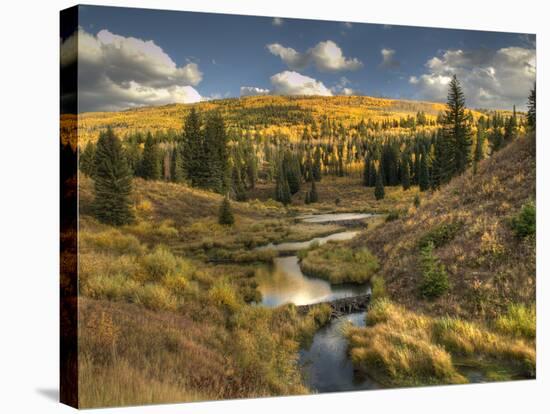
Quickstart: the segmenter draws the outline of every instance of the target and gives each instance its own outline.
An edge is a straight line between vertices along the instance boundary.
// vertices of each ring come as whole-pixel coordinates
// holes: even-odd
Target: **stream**
[[[304,305],[364,294],[370,291],[369,283],[331,285],[328,281],[303,275],[296,252],[309,246],[314,243],[323,244],[331,240],[338,241],[349,240],[357,235],[359,231],[344,231],[302,242],[288,242],[262,246],[257,249],[272,249],[278,251],[282,256],[275,258],[272,266],[262,267],[257,274],[258,288],[262,294],[262,306],[273,307],[288,303]],[[367,378],[356,378],[352,364],[347,354],[347,342],[342,334],[343,325],[348,322],[358,326],[365,326],[365,313],[361,312],[348,315],[334,320],[316,332],[310,348],[300,350],[300,362],[307,385],[313,390],[319,392],[331,392],[373,389],[378,388],[376,384]],[[347,222],[365,219],[373,215],[360,213],[340,213],[336,214],[305,215],[298,218],[305,223],[328,223]]]

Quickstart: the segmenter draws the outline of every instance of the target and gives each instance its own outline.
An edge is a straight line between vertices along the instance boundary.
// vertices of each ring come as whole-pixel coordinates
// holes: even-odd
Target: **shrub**
[[[420,291],[423,296],[431,299],[439,297],[449,289],[449,283],[447,274],[444,265],[440,263],[438,258],[433,253],[434,244],[430,241],[426,246],[421,249],[422,281],[420,287]]]
[[[241,304],[237,296],[235,289],[227,282],[222,280],[218,280],[209,291],[209,297],[212,302],[217,306],[221,306],[233,311],[239,310]]]
[[[500,332],[517,337],[522,337],[528,339],[534,339],[536,336],[536,311],[534,305],[528,307],[522,304],[513,304],[509,306],[506,314],[499,317],[496,321],[495,326]]]
[[[147,284],[136,293],[136,302],[152,310],[164,310],[175,311],[178,306],[178,302],[176,298],[169,290],[162,286],[155,284]]]
[[[394,221],[398,219],[399,217],[399,212],[397,211],[391,211],[386,217],[385,221],[388,222]]]
[[[536,206],[532,201],[523,205],[521,210],[516,216],[512,218],[511,222],[511,226],[514,233],[516,237],[523,238],[535,234],[536,230]]]
[[[123,275],[118,274],[118,275],[111,276],[99,275],[86,279],[85,282],[80,284],[80,292],[85,296],[95,299],[119,300],[132,301],[140,287],[136,281],[129,279]]]
[[[154,251],[146,255],[142,259],[142,264],[147,274],[148,281],[159,281],[170,273],[175,273],[177,268],[178,262],[177,258],[164,246],[157,246]]]
[[[92,247],[103,252],[114,254],[143,254],[144,248],[136,237],[132,235],[122,234],[119,230],[112,229],[101,232],[95,233],[81,232],[79,241],[82,243],[82,248]]]
[[[435,248],[440,247],[444,245],[453,239],[463,227],[463,223],[456,221],[458,222],[447,223],[443,223],[435,227],[421,237],[419,241],[419,246],[421,249],[426,247],[431,242]]]
[[[221,225],[233,225],[235,220],[232,211],[230,202],[228,197],[224,197],[224,198],[220,207],[219,214],[218,223]]]
[[[386,297],[385,283],[383,278],[380,276],[375,276],[372,280],[371,285],[372,293],[372,297],[375,299]]]

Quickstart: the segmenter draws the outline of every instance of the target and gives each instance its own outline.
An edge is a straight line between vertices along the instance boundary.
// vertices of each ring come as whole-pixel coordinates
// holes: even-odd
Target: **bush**
[[[230,202],[228,197],[224,197],[224,198],[220,207],[218,223],[221,225],[233,225],[235,220],[232,211]]]
[[[167,289],[162,286],[155,284],[147,284],[136,293],[136,302],[152,310],[164,310],[175,311],[178,306],[177,298]]]
[[[385,284],[384,279],[380,276],[378,275],[373,278],[371,283],[372,295],[373,299],[378,299],[386,297],[387,294],[385,288]]]
[[[80,291],[82,295],[95,299],[120,300],[129,301],[133,301],[136,293],[140,288],[139,284],[135,281],[129,279],[123,275],[118,274],[118,275],[111,276],[99,275],[86,279],[85,283],[81,283],[80,287]]]
[[[463,225],[461,222],[454,222],[450,223],[443,223],[435,227],[425,234],[419,241],[419,246],[421,249],[426,247],[428,244],[432,243],[434,248],[440,247],[444,245],[453,239],[458,233],[462,229]]]
[[[528,339],[534,339],[536,336],[536,311],[534,305],[528,307],[522,304],[513,304],[509,306],[506,314],[499,317],[496,321],[495,326],[500,332],[517,337],[522,337]]]
[[[536,231],[536,206],[532,201],[523,205],[521,210],[516,216],[512,218],[511,222],[511,226],[514,233],[516,237],[523,238],[529,236],[534,235]]]
[[[423,296],[431,299],[439,297],[449,289],[449,283],[447,274],[444,265],[440,263],[438,258],[433,253],[434,244],[430,241],[426,246],[421,249],[422,281],[420,287],[420,291]]]
[[[397,211],[391,211],[386,217],[385,221],[388,222],[394,221],[398,219],[399,217],[399,212]]]
[[[114,254],[143,254],[144,248],[136,237],[131,235],[126,235],[115,229],[105,231],[96,233],[81,232],[79,241],[82,243],[82,248],[92,247],[103,252]]]
[[[170,273],[175,273],[177,269],[178,261],[176,257],[164,246],[157,246],[153,252],[145,255],[142,260],[142,264],[147,274],[147,279],[151,281],[159,281]]]

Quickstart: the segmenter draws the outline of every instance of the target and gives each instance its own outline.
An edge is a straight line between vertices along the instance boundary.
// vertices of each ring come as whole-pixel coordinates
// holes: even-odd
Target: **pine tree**
[[[290,190],[290,194],[296,194],[300,190],[301,178],[301,172],[298,159],[296,155],[292,154],[290,151],[286,151],[283,159],[284,169],[286,175],[286,179]]]
[[[408,159],[407,157],[404,157],[401,164],[402,173],[401,174],[401,178],[402,186],[405,191],[409,189],[411,185],[410,180],[410,171]]]
[[[79,157],[79,164],[81,172],[90,177],[93,177],[94,172],[95,156],[95,146],[91,141],[86,146],[84,150]]]
[[[145,179],[152,180],[156,180],[160,179],[161,175],[161,163],[160,156],[157,143],[155,142],[151,133],[148,133],[145,142],[141,167],[140,170],[141,176]]]
[[[536,129],[536,84],[534,84],[533,88],[530,92],[530,94],[528,98],[527,109],[528,107],[527,117],[528,125],[532,131]]]
[[[421,156],[420,165],[419,187],[420,191],[425,191],[429,189],[430,187],[429,177],[428,164],[427,156],[425,152],[423,152]]]
[[[222,203],[219,210],[219,216],[218,223],[222,225],[233,225],[235,220],[232,211],[230,202],[228,197],[226,195],[223,199]]]
[[[383,185],[382,172],[380,168],[379,168],[376,175],[376,183],[374,195],[375,195],[376,200],[380,200],[384,198],[385,196],[384,183]]]
[[[311,203],[315,203],[318,202],[318,195],[315,182],[313,179],[311,182],[311,188],[309,194],[309,198]]]
[[[478,122],[476,140],[476,145],[474,153],[473,172],[474,176],[477,173],[479,163],[484,157],[484,144],[486,136],[485,122],[482,116]]]
[[[363,177],[363,185],[368,187],[369,185],[370,187],[370,174],[371,176],[370,168],[371,166],[369,157],[366,155],[364,160]]]
[[[321,153],[320,146],[317,146],[314,153],[314,157],[312,170],[312,174],[315,181],[320,181],[321,179]]]
[[[193,106],[185,120],[181,142],[180,150],[181,152],[182,166],[185,178],[194,186],[201,184],[204,180],[202,172],[204,168],[205,157],[203,151],[203,143],[202,124],[200,116]]]
[[[173,149],[171,156],[171,181],[177,183],[182,183],[185,179],[181,151],[177,147]]]
[[[229,169],[227,147],[227,135],[223,118],[218,111],[213,111],[208,117],[206,122],[204,134],[204,152],[205,180],[199,184],[204,187],[219,193],[223,193],[227,189],[229,174]]]
[[[285,169],[285,164],[281,161],[279,164],[279,166],[276,177],[276,188],[275,199],[280,202],[286,205],[290,204],[291,200],[291,195],[287,175]]]
[[[121,142],[110,127],[106,132],[101,132],[98,140],[95,154],[94,177],[94,193],[95,197],[93,205],[96,217],[102,222],[113,225],[120,225],[129,223],[133,221],[133,214],[130,208],[130,196],[132,189],[132,176],[123,153]]]
[[[465,111],[465,97],[459,82],[455,74],[449,84],[449,88],[445,118],[445,123],[443,132],[451,151],[446,155],[449,159],[451,167],[450,175],[462,174],[467,169],[471,162],[470,152],[472,143],[470,127],[468,121],[468,116]],[[451,178],[446,176],[445,181]]]

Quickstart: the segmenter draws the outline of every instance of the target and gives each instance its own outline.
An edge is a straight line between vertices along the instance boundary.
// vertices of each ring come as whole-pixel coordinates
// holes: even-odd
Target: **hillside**
[[[418,111],[425,112],[429,119],[433,119],[444,110],[444,104],[416,101],[387,99],[362,96],[308,97],[258,96],[254,97],[235,98],[201,102],[196,104],[173,104],[164,106],[139,108],[118,112],[99,112],[83,113],[78,116],[79,142],[82,147],[90,140],[95,141],[100,131],[111,125],[120,136],[137,131],[166,132],[170,130],[177,131],[181,130],[184,117],[193,106],[203,110],[219,109],[229,126],[246,125],[263,133],[279,133],[293,137],[298,137],[302,134],[303,125],[315,120],[318,124],[325,115],[347,126],[365,120],[381,121],[415,116]],[[75,128],[73,115],[63,115],[61,119],[62,128],[69,130]],[[474,111],[474,117],[481,115]]]
[[[517,140],[480,164],[479,173],[474,177],[470,171],[454,180],[433,195],[423,197],[421,206],[417,209],[411,208],[406,215],[375,230],[363,238],[354,242],[356,246],[367,245],[380,260],[382,273],[390,298],[410,309],[421,310],[438,315],[450,314],[470,319],[485,317],[493,318],[512,303],[533,303],[535,298],[535,238],[531,237],[521,239],[515,236],[511,228],[510,222],[527,202],[534,201],[536,187],[535,174],[535,141],[533,137],[525,137]],[[434,252],[445,266],[451,283],[451,291],[435,301],[422,300],[417,290],[421,279],[419,245],[430,237],[437,244]]]

